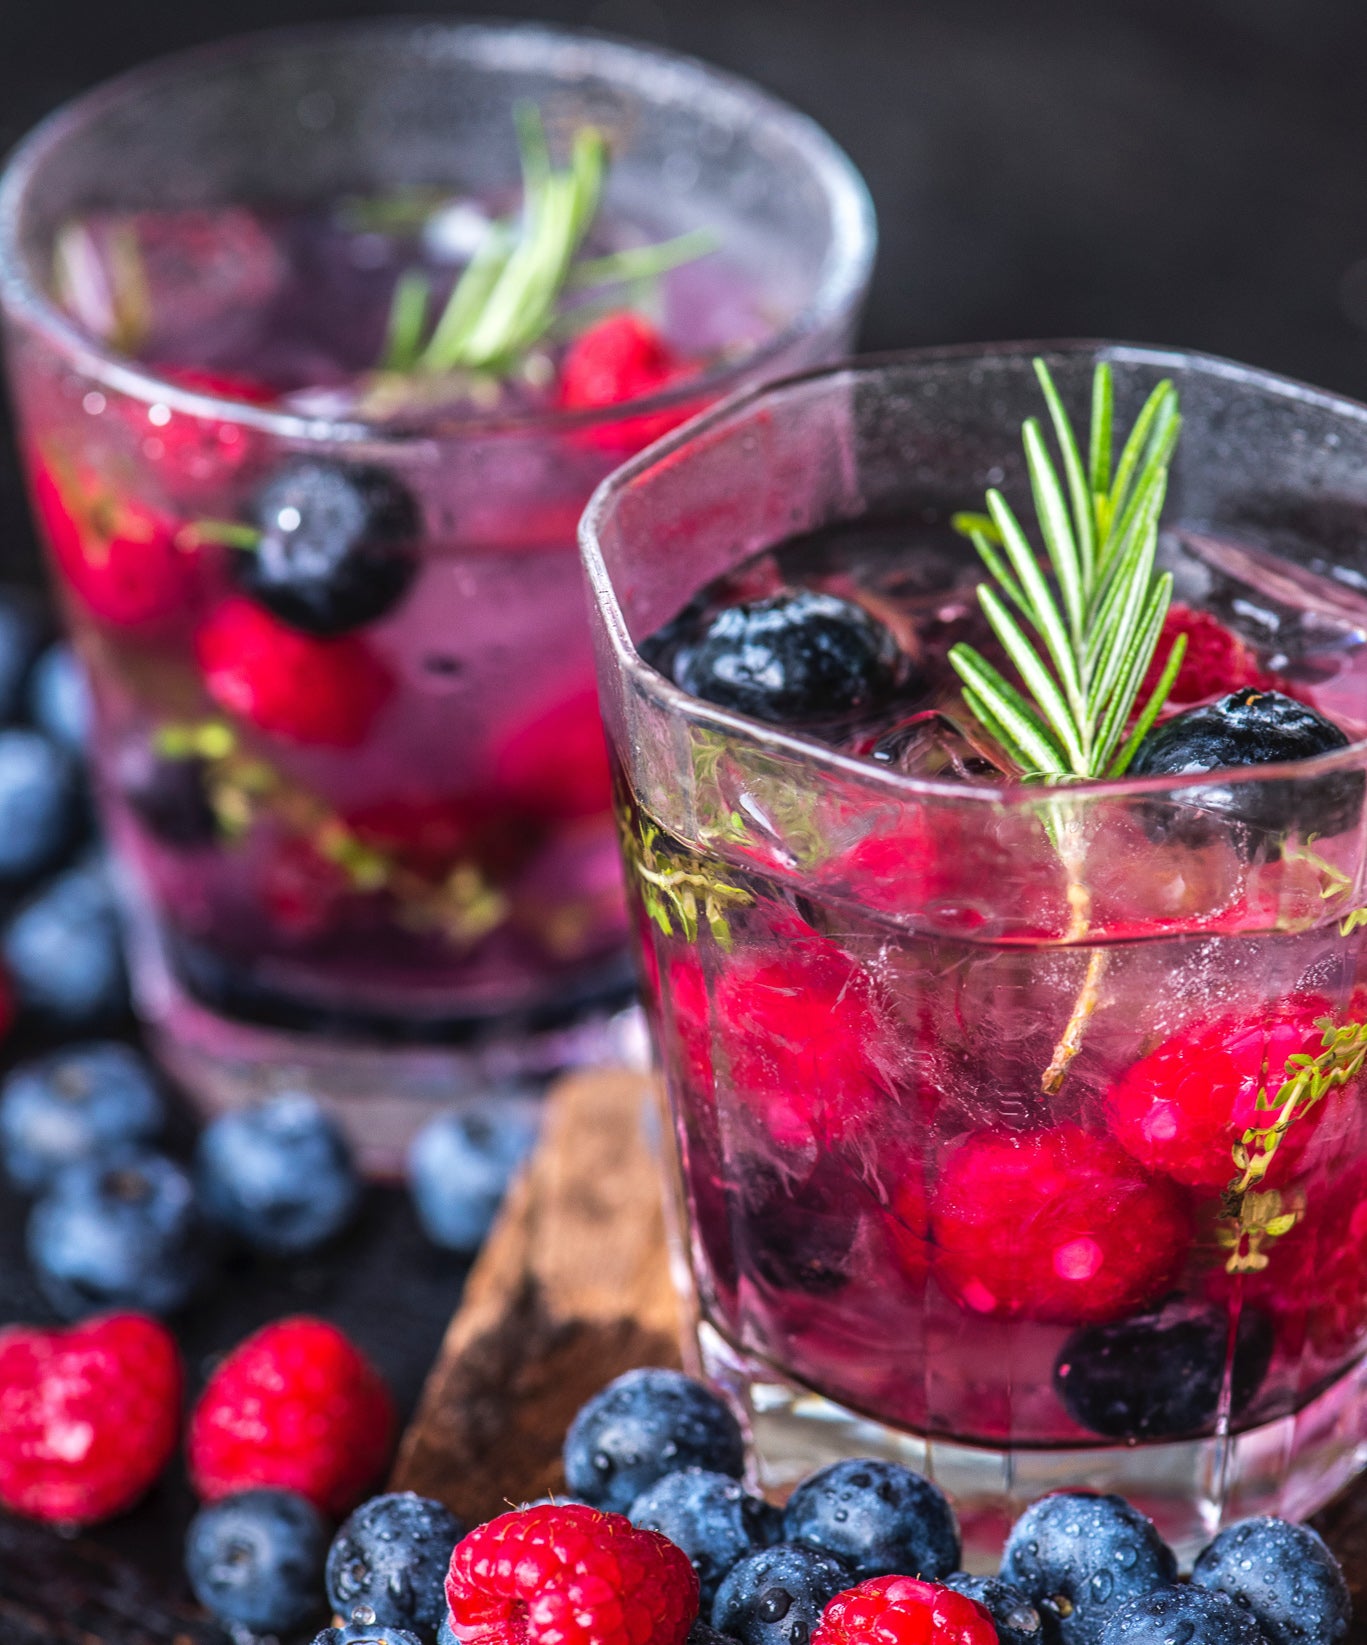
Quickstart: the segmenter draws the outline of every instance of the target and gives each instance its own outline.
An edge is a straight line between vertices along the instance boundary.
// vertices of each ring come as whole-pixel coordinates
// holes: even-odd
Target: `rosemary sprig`
[[[504,375],[547,334],[560,316],[562,295],[569,289],[629,284],[652,279],[715,248],[711,235],[700,231],[599,257],[579,259],[579,250],[600,206],[607,165],[606,139],[595,127],[581,127],[574,135],[568,167],[554,167],[540,114],[528,106],[517,113],[524,199],[518,217],[492,223],[429,331],[432,289],[430,278],[416,269],[403,274],[394,290],[379,370],[427,377],[457,373]]]
[[[1153,390],[1114,464],[1112,374],[1108,363],[1097,364],[1093,381],[1088,458],[1085,464],[1074,429],[1043,359],[1034,361],[1061,458],[1062,474],[1050,454],[1039,421],[1028,419],[1021,429],[1035,507],[1047,558],[1040,558],[1001,492],[987,491],[987,514],[956,515],[954,524],[972,540],[991,577],[977,589],[982,609],[1029,694],[1022,693],[970,645],[960,643],[949,652],[971,711],[1027,777],[1055,781],[1122,776],[1170,692],[1185,652],[1185,636],[1175,641],[1157,684],[1137,717],[1133,717],[1139,690],[1155,654],[1171,596],[1172,574],[1155,574],[1158,529],[1170,464],[1181,427],[1176,390],[1166,379]]]

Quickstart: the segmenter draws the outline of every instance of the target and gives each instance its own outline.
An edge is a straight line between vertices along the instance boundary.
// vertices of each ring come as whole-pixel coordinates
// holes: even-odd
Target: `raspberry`
[[[290,942],[306,942],[325,934],[338,919],[342,903],[354,887],[342,866],[322,854],[311,840],[288,836],[269,846],[260,867],[257,890],[261,905],[275,930]]]
[[[718,1035],[737,1097],[777,1145],[790,1149],[809,1148],[816,1142],[834,1146],[850,1141],[889,1102],[889,1085],[875,1059],[887,1036],[873,985],[867,974],[836,944],[805,928],[784,953],[736,959],[717,980],[715,992]]]
[[[336,1519],[347,1513],[381,1472],[392,1448],[396,1417],[392,1399],[377,1372],[339,1329],[321,1320],[301,1316],[272,1323],[243,1342],[215,1369],[192,1416],[187,1447],[192,1482],[201,1499],[211,1502],[240,1491],[260,1487],[294,1491]]]
[[[1066,1124],[1051,1130],[1021,1134],[987,1131],[969,1134],[946,1158],[932,1198],[932,1230],[938,1279],[964,1307],[983,1314],[1070,1323],[1110,1320],[1128,1312],[1162,1292],[1175,1275],[1190,1241],[1188,1218],[1178,1193],[1160,1178],[1151,1178],[1113,1142]]]
[[[197,634],[197,651],[208,694],[223,707],[266,732],[299,744],[352,747],[364,740],[378,714],[391,697],[395,683],[389,668],[363,641],[352,635],[320,640],[294,631],[243,597],[232,597],[221,603]]]
[[[80,481],[64,474],[61,486],[53,468],[39,460],[33,467],[31,482],[35,511],[55,559],[74,598],[100,620],[119,628],[145,627],[183,613],[193,595],[194,552],[178,545],[175,522],[138,502],[119,498],[101,482],[89,477]]]
[[[676,1042],[684,1076],[691,1090],[711,1096],[716,1085],[712,1063],[710,1012],[706,974],[696,952],[690,946],[670,955],[664,967],[664,980],[667,1002],[665,1033]]]
[[[1210,1023],[1188,1025],[1130,1068],[1106,1095],[1106,1108],[1113,1136],[1143,1165],[1194,1187],[1221,1188],[1236,1174],[1231,1151],[1246,1130],[1270,1126],[1276,1117],[1275,1095],[1287,1077],[1287,1059],[1296,1054],[1318,1054],[1323,1034],[1316,1021],[1332,1011],[1329,1002],[1317,996],[1296,995],[1243,1016],[1228,1015]],[[1325,1109],[1319,1104],[1286,1131],[1266,1180],[1283,1183],[1293,1171]]]
[[[378,799],[348,812],[344,819],[349,830],[368,848],[396,858],[407,868],[432,882],[440,882],[459,860],[471,854],[481,819],[475,805],[465,799],[429,794]]]
[[[831,1599],[811,1637],[811,1645],[996,1645],[997,1632],[989,1614],[979,1603],[947,1587],[905,1576],[885,1576],[865,1581]]]
[[[1191,706],[1248,686],[1269,690],[1275,679],[1261,670],[1250,647],[1238,636],[1225,627],[1211,613],[1176,604],[1168,610],[1151,664],[1139,689],[1137,701],[1142,705],[1157,685],[1175,640],[1185,633],[1188,647],[1165,706],[1172,709]]]
[[[226,483],[257,455],[263,440],[259,432],[235,420],[171,410],[164,405],[129,400],[124,403],[124,415],[140,438],[140,453],[174,483],[205,487]],[[244,374],[159,364],[158,373],[183,389],[258,406],[268,406],[276,400],[276,393],[268,384]]]
[[[82,1525],[105,1519],[131,1506],[155,1482],[176,1448],[183,1377],[175,1341],[158,1322],[137,1314],[113,1314],[66,1330],[42,1331],[17,1326],[0,1333],[0,1503],[17,1512],[51,1522]]]
[[[698,1580],[686,1556],[660,1533],[635,1529],[625,1517],[566,1502],[507,1513],[476,1529],[456,1546],[445,1585],[453,1634],[468,1645],[682,1645],[698,1611]]]
[[[655,394],[693,374],[695,366],[677,356],[646,318],[633,312],[612,313],[581,334],[567,349],[560,371],[559,402],[565,410],[604,410]],[[593,445],[608,449],[629,450],[650,443],[687,418],[696,407],[688,407],[628,418],[589,431]]]
[[[611,809],[611,775],[596,691],[588,686],[564,698],[515,730],[507,739],[496,758],[496,782],[501,790],[526,809],[556,821],[596,816]]]

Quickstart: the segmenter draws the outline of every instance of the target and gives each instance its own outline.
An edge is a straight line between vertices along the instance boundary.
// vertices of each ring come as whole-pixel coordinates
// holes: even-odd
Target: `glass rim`
[[[581,558],[592,598],[621,675],[674,718],[684,717],[735,738],[801,759],[808,765],[885,792],[889,799],[1033,807],[1074,797],[1089,804],[1235,785],[1314,778],[1367,763],[1367,737],[1311,758],[1183,774],[1092,779],[1057,784],[962,782],[910,776],[837,749],[814,738],[726,709],[686,692],[644,660],[632,640],[600,544],[601,533],[614,512],[618,496],[654,470],[674,466],[698,438],[717,431],[811,383],[875,378],[890,369],[1039,355],[1050,358],[1083,357],[1162,370],[1192,369],[1234,383],[1254,383],[1291,401],[1312,403],[1367,426],[1367,404],[1279,374],[1202,351],[1101,339],[1069,339],[960,344],[869,353],[836,364],[815,367],[742,390],[703,411],[623,463],[596,486],[580,520],[578,534]]]
[[[247,426],[282,439],[311,442],[425,445],[453,437],[558,432],[603,427],[691,404],[701,397],[721,394],[839,314],[867,283],[877,246],[876,217],[867,186],[850,157],[816,120],[750,81],[695,57],[593,30],[544,24],[410,17],[292,25],[256,30],[159,56],[74,95],[46,115],[13,147],[0,172],[0,306],[40,335],[68,364],[115,392],[186,415]],[[594,70],[629,88],[641,83],[644,70],[666,70],[690,88],[690,105],[745,108],[785,134],[816,180],[830,212],[833,227],[818,281],[810,297],[787,323],[740,354],[670,387],[611,407],[570,410],[539,408],[517,413],[455,412],[401,422],[358,416],[334,418],[266,408],[176,383],[90,337],[31,279],[19,242],[20,213],[48,158],[94,118],[153,87],[220,63],[290,48],[377,38],[400,42],[425,35],[443,36],[471,63],[549,66],[568,44],[592,54]]]

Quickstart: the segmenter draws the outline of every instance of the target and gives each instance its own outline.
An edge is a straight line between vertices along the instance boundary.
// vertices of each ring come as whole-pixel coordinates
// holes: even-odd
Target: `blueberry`
[[[693,1625],[685,1640],[685,1645],[734,1645],[730,1637],[719,1632],[703,1621],[700,1617]],[[448,1641],[439,1635],[437,1645],[448,1645]],[[456,1645],[455,1637],[453,1633],[450,1637],[449,1645]]]
[[[849,1568],[835,1556],[807,1546],[781,1544],[750,1554],[737,1563],[723,1580],[713,1605],[711,1619],[713,1628],[745,1645],[806,1645],[828,1601],[854,1584]]]
[[[896,1573],[935,1582],[958,1568],[962,1552],[954,1514],[939,1487],[899,1464],[875,1459],[844,1459],[807,1477],[794,1490],[784,1511],[784,1540],[823,1549],[847,1561],[859,1580]]]
[[[417,507],[410,493],[385,471],[370,466],[346,466],[318,460],[300,460],[276,474],[258,495],[253,512],[262,535],[256,547],[237,556],[236,570],[239,583],[253,598],[288,624],[313,635],[336,636],[379,618],[396,605],[414,579],[421,526]]]
[[[1347,1635],[1351,1618],[1351,1598],[1342,1571],[1322,1538],[1309,1527],[1268,1516],[1241,1521],[1224,1529],[1197,1559],[1191,1581],[1203,1589],[1225,1593],[1254,1618],[1270,1645],[1335,1645]]]
[[[220,835],[219,819],[211,802],[207,783],[208,763],[200,756],[165,757],[144,743],[135,743],[122,750],[116,764],[115,784],[119,794],[145,830],[161,843],[186,850],[213,844]]]
[[[801,588],[723,609],[709,620],[696,642],[682,644],[673,656],[673,678],[682,689],[709,702],[776,724],[834,721],[876,709],[890,698],[899,685],[905,661],[891,632],[860,605],[830,594]]]
[[[738,1265],[753,1278],[779,1290],[798,1290],[816,1295],[837,1291],[846,1281],[850,1254],[861,1223],[850,1202],[848,1169],[827,1157],[819,1162],[809,1178],[796,1181],[785,1178],[767,1164],[747,1161],[737,1173],[738,1189],[728,1196],[736,1201],[730,1221]]]
[[[1001,1564],[1001,1578],[1023,1592],[1039,1612],[1047,1639],[1061,1645],[1095,1645],[1106,1622],[1127,1601],[1175,1582],[1176,1561],[1150,1520],[1118,1496],[1065,1492],[1039,1499],[1017,1520],[1008,1537]]]
[[[182,1306],[202,1287],[210,1270],[210,1246],[188,1175],[176,1164],[159,1154],[128,1148],[100,1158],[77,1162],[60,1171],[31,1213],[27,1233],[27,1249],[42,1291],[62,1318],[74,1319],[105,1309],[130,1308],[164,1315]]]
[[[409,1628],[430,1638],[447,1612],[444,1584],[453,1549],[464,1534],[464,1527],[441,1503],[407,1492],[377,1496],[359,1507],[339,1529],[326,1558],[326,1584],[329,1603],[337,1614],[351,1617],[358,1607],[368,1607],[380,1624]]]
[[[1099,1636],[1102,1645],[1191,1645],[1269,1645],[1253,1617],[1223,1595],[1188,1586],[1159,1590],[1130,1600],[1108,1619]]]
[[[429,1238],[443,1248],[470,1254],[481,1245],[495,1218],[513,1174],[530,1152],[539,1129],[540,1104],[524,1094],[512,1091],[500,1095],[496,1093],[435,1117],[416,1135],[408,1155],[408,1181],[418,1218]]]
[[[202,1131],[196,1151],[196,1177],[204,1210],[211,1219],[255,1249],[283,1256],[308,1251],[326,1242],[350,1222],[360,1201],[361,1186],[350,1148],[338,1124],[309,1095],[285,1093],[262,1103],[220,1115]]]
[[[740,1428],[730,1410],[708,1389],[677,1371],[649,1368],[626,1372],[583,1405],[571,1423],[564,1445],[564,1474],[571,1493],[594,1506],[625,1514],[646,1489],[668,1474],[693,1465],[739,1479],[744,1470],[744,1447]]]
[[[132,1047],[116,1042],[98,1041],[70,1046],[16,1066],[0,1087],[0,1152],[12,1182],[30,1191],[43,1187],[60,1168],[117,1144],[151,1142],[161,1131],[165,1118],[164,1102],[148,1062]]]
[[[240,1628],[256,1633],[283,1633],[294,1630],[321,1609],[320,1594],[327,1530],[320,1513],[304,1498],[283,1490],[259,1489],[233,1495],[200,1509],[190,1524],[186,1547],[186,1572],[198,1602],[229,1629]]]
[[[0,937],[0,952],[22,1005],[54,1023],[69,1028],[93,1028],[119,1019],[128,1009],[127,982],[113,893],[101,862],[93,861],[78,865],[55,878],[16,912]]]
[[[353,1619],[347,1626],[325,1628],[315,1636],[312,1645],[426,1645],[419,1635],[411,1631],[370,1621]]]
[[[1152,730],[1141,744],[1128,771],[1132,776],[1179,776],[1215,770],[1304,760],[1350,746],[1346,734],[1314,709],[1283,694],[1249,687],[1233,692],[1215,703],[1178,714]],[[1360,771],[1342,770],[1311,779],[1246,781],[1188,789],[1172,799],[1145,807],[1146,825],[1155,839],[1173,838],[1198,845],[1217,831],[1219,818],[1250,830],[1281,835],[1294,828],[1331,837],[1354,826],[1362,810],[1365,778]]]
[[[50,868],[73,845],[83,820],[79,773],[71,755],[37,731],[11,727],[0,731],[0,882],[16,885]]]
[[[435,1645],[460,1645],[452,1627],[449,1610],[443,1618],[437,1633]]]
[[[25,590],[11,588],[0,592],[0,722],[16,719],[23,705],[25,685],[43,644],[46,626],[37,599]]]
[[[754,1550],[779,1541],[783,1516],[770,1504],[747,1493],[738,1479],[694,1467],[664,1476],[634,1501],[628,1516],[634,1525],[662,1533],[688,1556],[699,1576],[702,1610],[708,1612],[722,1579],[742,1557]]]
[[[1055,1364],[1054,1385],[1065,1408],[1078,1424],[1106,1437],[1162,1441],[1199,1433],[1215,1420],[1223,1390],[1229,1343],[1229,1320],[1222,1309],[1174,1297],[1155,1309],[1114,1323],[1081,1327],[1066,1340]],[[1268,1370],[1274,1345],[1274,1330],[1267,1314],[1247,1306],[1240,1313],[1230,1377],[1230,1411],[1237,1417],[1251,1404]]]
[[[971,1575],[961,1571],[952,1573],[942,1579],[944,1585],[980,1604],[992,1617],[1000,1645],[1042,1645],[1042,1622],[1039,1614],[1027,1597],[1016,1588],[996,1577]]]
[[[92,709],[88,679],[82,664],[69,644],[59,642],[51,646],[42,654],[33,670],[28,689],[28,712],[36,726],[57,744],[78,755],[84,752],[90,736]]]

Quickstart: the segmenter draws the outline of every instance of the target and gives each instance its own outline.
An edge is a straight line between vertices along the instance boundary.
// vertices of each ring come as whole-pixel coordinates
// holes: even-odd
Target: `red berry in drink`
[[[553,820],[570,820],[602,814],[611,808],[611,774],[595,689],[589,685],[551,705],[510,733],[497,758],[496,783],[502,792],[529,811]]]
[[[1142,705],[1156,687],[1176,639],[1185,634],[1188,647],[1166,702],[1169,708],[1189,707],[1247,686],[1271,690],[1275,680],[1259,667],[1255,654],[1241,638],[1219,622],[1212,613],[1175,603],[1168,611],[1152,661],[1139,690],[1138,702]]]
[[[439,881],[460,861],[471,854],[482,820],[476,803],[461,797],[432,794],[395,795],[348,811],[344,820],[348,829],[367,848],[395,858],[422,878]]]
[[[944,1158],[931,1200],[931,1233],[935,1248],[935,1271],[942,1285],[966,1308],[985,1315],[1074,1323],[1114,1319],[1150,1301],[1172,1282],[1190,1243],[1189,1220],[1179,1193],[1163,1179],[1151,1177],[1115,1143],[1069,1124],[1049,1130],[1023,1133],[980,1131],[961,1139]]]
[[[394,679],[387,665],[356,635],[319,639],[296,632],[244,597],[231,597],[220,604],[200,629],[195,643],[207,691],[220,706],[267,733],[295,743],[351,748],[363,741],[394,690]]]
[[[72,597],[98,619],[118,628],[136,628],[158,624],[185,612],[193,595],[195,552],[178,543],[176,522],[140,502],[119,497],[100,480],[63,475],[60,485],[54,468],[39,461],[32,472],[32,490],[36,514]]]
[[[371,1364],[338,1328],[317,1318],[297,1317],[271,1323],[234,1349],[212,1375],[191,1418],[187,1447],[191,1482],[202,1500],[212,1502],[247,1489],[268,1488],[293,1491],[307,1498],[321,1511],[339,1519],[351,1510],[384,1469],[392,1445],[397,1417],[389,1391]]]
[[[176,1343],[163,1326],[142,1314],[107,1315],[61,1331],[15,1327],[0,1333],[0,1503],[15,1512],[59,1524],[90,1524],[130,1507],[154,1483],[174,1452],[179,1431],[182,1372]]]
[[[1296,1054],[1318,1054],[1324,1032],[1316,1023],[1331,1011],[1328,1000],[1300,994],[1243,1016],[1229,1015],[1179,1031],[1129,1069],[1106,1095],[1106,1110],[1113,1135],[1137,1161],[1186,1185],[1216,1189],[1226,1186],[1237,1173],[1232,1150],[1247,1131],[1271,1127],[1277,1115],[1276,1094],[1288,1076],[1287,1059]],[[1325,1109],[1322,1103],[1295,1120],[1282,1139],[1266,1180],[1274,1184],[1289,1179]]]
[[[445,1587],[453,1636],[469,1645],[683,1645],[698,1612],[698,1579],[686,1555],[659,1532],[636,1528],[626,1517],[575,1503],[541,1505],[502,1515],[474,1530],[455,1546]]]
[[[160,404],[131,399],[123,402],[126,416],[139,433],[141,454],[156,467],[168,484],[205,488],[223,484],[247,465],[261,447],[260,434],[232,417],[202,416]],[[174,384],[191,391],[259,407],[271,405],[278,398],[272,386],[246,374],[158,364],[156,371]]]
[[[307,941],[322,935],[333,923],[342,900],[352,888],[342,867],[321,853],[312,840],[290,836],[270,846],[259,872],[258,885],[261,904],[273,927],[283,936],[295,942]]]
[[[644,316],[629,310],[608,315],[579,335],[568,347],[560,370],[560,401],[566,409],[580,410],[612,407],[656,393],[681,375],[686,366]]]
[[[891,1063],[888,1026],[869,975],[835,943],[804,927],[785,948],[738,956],[726,965],[715,985],[717,1038],[737,1101],[773,1143],[791,1150],[849,1142],[892,1100],[884,1066]]]
[[[872,1578],[835,1596],[826,1607],[811,1637],[811,1645],[997,1645],[997,1630],[988,1612],[980,1604],[948,1587],[907,1576],[895,1575]]]
[[[666,996],[666,1032],[674,1036],[683,1075],[692,1091],[711,1095],[716,1087],[712,1061],[711,1017],[706,974],[696,951],[688,946],[668,956],[663,973]]]

